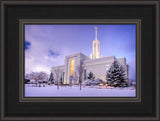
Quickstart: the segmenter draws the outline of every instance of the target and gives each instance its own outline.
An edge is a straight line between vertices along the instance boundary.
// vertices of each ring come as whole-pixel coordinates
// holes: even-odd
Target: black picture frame
[[[20,19],[19,22],[19,101],[22,102],[36,101],[41,102],[86,102],[131,102],[129,101],[140,102],[141,100],[141,66],[140,68],[141,62],[141,48],[140,50],[141,42],[141,20],[139,19]],[[136,42],[135,40],[136,46],[136,63],[136,71],[137,69],[136,76],[136,82],[135,97],[90,97],[45,97],[25,97],[25,86],[23,81],[21,80],[24,80],[25,64],[25,54],[24,50],[25,36],[25,25],[49,25],[47,24],[58,25],[78,25],[90,25],[94,24],[103,25],[135,25],[136,27]]]
[[[79,0],[71,1],[60,1],[56,0],[50,1],[18,1],[2,0],[1,3],[1,120],[159,120],[159,10],[160,2],[159,0],[151,1],[122,1],[118,0],[108,1],[77,1]],[[72,101],[53,102],[44,101],[42,102],[37,100],[32,102],[30,101],[21,101],[19,95],[19,84],[20,78],[22,74],[20,74],[20,56],[19,35],[19,26],[20,20],[24,19],[92,19],[137,19],[141,21],[141,38],[140,51],[141,64],[139,65],[141,70],[137,72],[141,73],[141,100],[137,102],[131,100],[128,102],[111,102],[113,101],[105,102],[80,101],[76,102]]]

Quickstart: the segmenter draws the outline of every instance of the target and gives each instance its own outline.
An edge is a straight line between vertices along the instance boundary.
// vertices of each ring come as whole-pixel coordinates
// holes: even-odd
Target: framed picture
[[[68,1],[4,1],[1,2],[1,92],[1,119],[4,120],[159,120],[159,1]]]
[[[19,61],[22,62],[20,68],[21,72],[20,77],[23,80],[28,80],[28,82],[20,81],[20,97],[21,101],[31,100],[62,101],[94,101],[140,101],[140,73],[136,73],[136,69],[140,71],[140,59],[140,48],[140,20],[117,20],[94,19],[90,20],[86,19],[73,19],[36,20],[22,19],[20,22],[20,40],[22,40],[20,44],[19,51],[21,56]],[[104,39],[102,41],[98,40],[98,28],[99,28]],[[92,43],[89,38],[93,33],[95,34]],[[24,71],[25,73],[25,79],[22,77]],[[90,28],[95,29],[95,31],[91,31]],[[117,45],[112,46],[115,41]],[[118,55],[116,56],[110,56],[108,55]],[[120,55],[124,55],[124,57],[120,57]],[[44,34],[39,35],[40,32]],[[125,34],[119,34],[123,32]],[[100,41],[102,45],[100,47]],[[89,53],[91,49],[93,51]],[[55,39],[53,35],[55,35]]]

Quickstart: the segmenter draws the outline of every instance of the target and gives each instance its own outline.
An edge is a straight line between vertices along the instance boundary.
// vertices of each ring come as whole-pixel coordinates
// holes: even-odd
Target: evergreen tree
[[[51,73],[48,81],[51,81],[51,83],[54,79],[52,71]]]
[[[94,80],[95,78],[94,74],[91,72],[89,73],[87,78],[91,80]]]
[[[127,78],[126,77],[125,70],[122,65],[119,65],[115,60],[114,63],[113,62],[109,70],[107,71],[106,78],[107,81],[110,86],[116,86],[114,87],[120,86],[118,87],[122,86],[125,87],[123,86],[127,86],[127,81],[126,83]]]

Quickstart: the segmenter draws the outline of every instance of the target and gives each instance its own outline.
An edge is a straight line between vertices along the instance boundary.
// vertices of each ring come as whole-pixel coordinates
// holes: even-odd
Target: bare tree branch
[[[61,78],[63,72],[62,71],[60,68],[58,68],[54,70],[55,82],[57,85],[57,89],[59,89],[60,78]]]
[[[76,71],[77,69],[77,73],[79,77],[80,90],[81,90],[81,86],[83,74],[84,70],[83,61],[80,61],[80,65],[78,67],[77,65]]]

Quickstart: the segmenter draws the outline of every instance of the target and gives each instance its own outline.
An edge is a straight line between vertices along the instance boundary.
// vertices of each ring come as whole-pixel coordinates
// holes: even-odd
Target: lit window
[[[70,76],[73,76],[74,72],[74,59],[71,59],[70,64]]]

